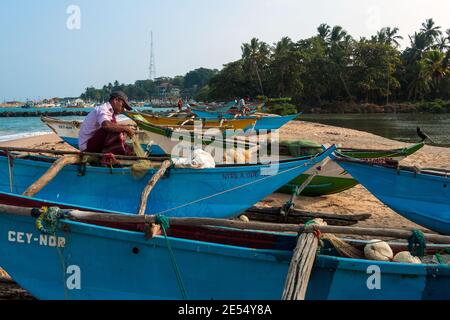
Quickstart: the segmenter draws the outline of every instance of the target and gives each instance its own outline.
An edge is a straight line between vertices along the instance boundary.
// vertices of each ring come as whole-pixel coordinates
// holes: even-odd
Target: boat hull
[[[253,116],[249,117],[241,117],[235,118],[235,115],[231,114],[222,114],[213,112],[201,111],[197,110],[193,111],[199,118],[209,120],[213,120],[220,121],[221,118],[226,119],[253,119],[257,121],[255,125],[254,130],[277,130],[289,122],[295,119],[301,115],[301,113],[292,115],[284,116],[263,116],[257,117]]]
[[[214,127],[227,129],[240,130],[245,130],[248,128],[252,128],[255,123],[256,119],[247,118],[245,119],[228,119],[224,120],[216,119],[206,120],[202,122],[203,127]],[[163,126],[176,127],[180,126],[187,122],[192,122],[191,118],[164,117],[162,117],[141,113],[138,114],[151,124],[159,126]],[[128,114],[132,117],[134,113],[130,112],[126,114]],[[189,126],[193,127],[192,125]]]
[[[297,177],[278,190],[278,192],[292,194],[296,187],[301,186],[308,178],[312,174],[318,169],[319,173],[306,187],[300,195],[314,197],[339,193],[352,188],[359,184],[358,180],[353,178],[350,173],[333,160],[330,160],[319,168],[315,167],[310,169],[303,174]],[[399,161],[421,149],[424,145],[423,143],[419,143],[408,148],[402,149],[381,151],[373,150],[360,151],[356,150],[338,150],[338,152],[346,156],[362,159],[383,159],[387,158]]]
[[[17,283],[38,299],[81,299],[85,300],[108,299],[172,300],[183,298],[165,238],[158,236],[146,241],[143,233],[66,221],[60,221],[60,228],[54,236],[42,235],[36,230],[34,218],[1,214],[0,219],[0,264]],[[194,300],[273,300],[281,298],[296,236],[290,240],[284,235],[281,242],[276,235],[266,235],[272,237],[272,242],[258,248],[176,237],[168,237],[171,248],[187,298]],[[446,265],[418,265],[339,258],[332,256],[319,255],[314,265],[305,298],[313,300],[345,300],[406,299],[418,300],[431,299],[449,299],[450,267]],[[372,274],[371,269],[380,271],[381,285],[379,289],[370,286]]]
[[[450,235],[450,178],[445,176],[441,176],[383,167],[383,166],[360,163],[349,161],[340,161],[339,164],[356,178],[367,189],[376,197],[385,204],[398,213],[408,219],[418,224],[435,231],[443,234]]]
[[[320,163],[334,151],[335,147],[331,147],[325,152],[315,157],[303,158],[267,165],[227,166],[208,169],[170,169],[158,182],[149,195],[146,214],[164,214],[170,216],[232,217],[244,211],[314,165]],[[41,199],[108,210],[113,210],[128,213],[137,213],[139,208],[141,193],[157,169],[151,169],[140,179],[133,177],[130,168],[112,168],[86,166],[85,170],[77,165],[72,165],[64,167],[36,196]],[[10,171],[7,156],[0,156],[0,191],[21,194],[48,170],[52,162],[16,158]]]

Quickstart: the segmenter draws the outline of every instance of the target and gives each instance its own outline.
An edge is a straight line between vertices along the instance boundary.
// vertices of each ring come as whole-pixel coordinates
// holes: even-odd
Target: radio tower
[[[153,32],[151,32],[151,51],[150,58],[149,75],[149,79],[153,81],[156,76],[155,65],[155,61],[153,43]]]

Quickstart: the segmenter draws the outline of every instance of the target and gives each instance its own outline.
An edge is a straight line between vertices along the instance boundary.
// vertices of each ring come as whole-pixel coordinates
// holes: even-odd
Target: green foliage
[[[278,103],[280,104],[276,104],[270,105],[267,109],[267,113],[271,113],[281,115],[283,116],[286,115],[294,114],[298,112],[296,106],[291,104],[285,103]]]
[[[290,98],[270,98],[269,97],[268,102],[273,103],[285,103],[290,102],[293,100]]]
[[[99,102],[106,101],[109,97],[110,92],[117,90],[122,90],[127,94],[130,100],[136,100],[140,101],[149,99],[153,97],[160,97],[160,92],[157,86],[167,82],[172,88],[178,88],[181,92],[181,96],[193,96],[201,93],[198,91],[205,87],[209,81],[218,71],[204,68],[200,68],[189,72],[184,76],[176,76],[173,78],[164,77],[153,80],[138,80],[133,84],[120,84],[117,80],[112,84],[104,85],[100,90],[93,87],[87,88],[80,98]],[[203,96],[210,94],[209,93],[209,88],[208,91],[202,91]],[[172,95],[170,92],[165,95],[170,98]]]
[[[434,101],[429,101],[421,102],[416,104],[416,109],[421,112],[441,113],[450,112],[450,101],[436,100]]]
[[[428,19],[419,31],[410,36],[411,45],[401,52],[399,48],[400,37],[398,28],[384,27],[369,39],[363,38],[355,40],[340,26],[319,25],[316,36],[295,42],[286,36],[272,46],[258,39],[254,38],[242,45],[242,59],[226,65],[209,83],[211,91],[210,98],[231,98],[249,95],[263,100],[267,97],[292,97],[293,103],[302,103],[312,106],[321,106],[336,102],[371,103],[375,104],[408,101],[431,101],[439,98],[450,100],[450,31],[444,36],[432,19]],[[435,106],[424,109],[436,111],[440,108]]]
[[[210,94],[210,89],[208,85],[204,85],[206,86],[202,87],[194,97],[195,100],[200,101],[204,101],[208,100],[208,98]]]
[[[158,86],[163,81],[179,88],[182,96],[192,96],[200,100],[233,100],[248,95],[263,101],[277,113],[281,113],[286,109],[293,110],[288,103],[306,105],[312,107],[320,106],[324,111],[331,104],[387,104],[408,101],[417,102],[417,110],[429,112],[450,112],[449,108],[445,101],[450,100],[450,29],[443,34],[440,26],[436,26],[433,19],[427,19],[415,33],[409,36],[410,44],[403,52],[399,48],[399,29],[395,27],[385,27],[369,38],[354,39],[343,27],[321,24],[317,29],[317,34],[309,38],[295,41],[288,37],[284,37],[272,45],[255,38],[241,45],[241,59],[225,64],[220,71],[201,68],[188,72],[185,76],[164,79],[160,81],[141,80],[132,85],[121,84],[117,81],[108,84],[101,89],[87,88],[81,97],[97,101],[106,99],[112,89],[123,89],[131,99],[144,100],[158,95]]]

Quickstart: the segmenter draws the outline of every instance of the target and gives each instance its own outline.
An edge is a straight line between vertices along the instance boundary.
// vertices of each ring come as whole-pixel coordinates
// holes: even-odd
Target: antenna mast
[[[154,50],[153,43],[153,33],[151,30],[151,49],[150,58],[149,75],[149,79],[152,80],[156,77],[155,64]]]

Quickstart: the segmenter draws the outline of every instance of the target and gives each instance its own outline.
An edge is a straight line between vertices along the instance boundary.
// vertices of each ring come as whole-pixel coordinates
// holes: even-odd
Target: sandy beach
[[[427,231],[425,228],[421,227],[402,217],[384,205],[373,196],[362,186],[359,185],[342,193],[314,198],[304,197],[298,197],[295,202],[297,209],[331,213],[349,214],[358,213],[371,213],[371,218],[360,222],[355,226],[367,227],[416,228]],[[280,131],[280,140],[304,139],[323,144],[337,144],[343,147],[385,149],[404,147],[409,144],[388,139],[365,132],[349,129],[301,121],[294,121],[283,127]],[[450,168],[450,148],[426,146],[415,154],[403,160],[401,164],[423,167]],[[66,150],[73,149],[53,134],[38,136],[0,143],[0,146],[29,147],[40,148],[51,148],[57,150]],[[283,194],[273,194],[257,204],[263,206],[279,206],[285,203],[291,196]],[[21,298],[28,298],[21,289],[13,285],[2,285],[12,291],[4,295],[10,299],[11,295]],[[0,292],[4,289],[0,288]]]

